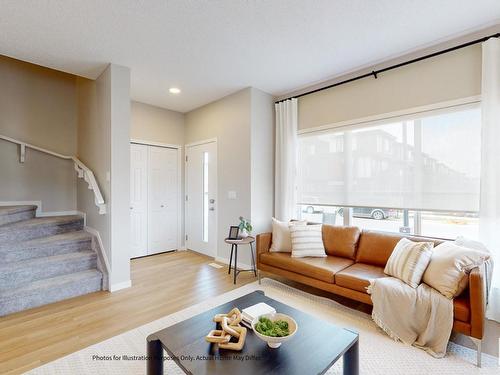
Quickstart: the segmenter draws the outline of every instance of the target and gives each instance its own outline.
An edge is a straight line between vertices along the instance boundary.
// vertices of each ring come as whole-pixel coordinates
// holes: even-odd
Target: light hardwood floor
[[[227,265],[220,269],[216,269],[208,265],[214,259],[189,251],[183,251],[136,259],[131,262],[132,287],[115,293],[99,292],[10,315],[0,319],[0,374],[5,375],[18,374],[51,361],[190,306],[198,302],[231,290],[256,280],[253,274],[246,272],[239,274],[236,286],[232,282],[232,278],[227,273]],[[347,306],[368,313],[372,310],[370,306],[271,275],[263,274],[308,292],[333,299]],[[494,355],[498,354],[498,338],[500,334],[500,324],[488,320],[483,345],[484,352]],[[466,337],[453,339],[467,346],[471,345]]]
[[[13,314],[0,318],[0,374],[18,374],[51,361],[190,306],[200,301],[223,293],[256,280],[252,273],[244,272],[238,276],[237,284],[233,285],[232,278],[227,273],[227,266],[218,270],[208,265],[214,259],[189,251],[181,251],[137,259],[131,262],[131,271],[132,287],[112,293],[106,292],[99,292]]]

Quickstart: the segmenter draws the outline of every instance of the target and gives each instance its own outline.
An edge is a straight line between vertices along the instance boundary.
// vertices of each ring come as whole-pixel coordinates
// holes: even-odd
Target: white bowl
[[[289,316],[284,314],[278,313],[271,313],[258,316],[252,322],[252,328],[256,336],[263,340],[263,341],[267,342],[268,346],[272,348],[278,348],[284,342],[292,338],[298,330],[298,326],[295,320]],[[269,319],[273,322],[277,320],[283,320],[287,322],[290,334],[288,336],[280,337],[272,337],[263,335],[256,330],[255,327],[261,317],[265,317]]]

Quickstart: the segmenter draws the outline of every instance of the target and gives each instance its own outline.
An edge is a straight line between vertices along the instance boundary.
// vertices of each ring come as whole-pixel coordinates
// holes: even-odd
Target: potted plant
[[[251,223],[246,219],[244,217],[240,216],[239,218],[240,222],[239,227],[240,232],[239,234],[241,238],[245,238],[248,237],[253,228],[252,227]]]

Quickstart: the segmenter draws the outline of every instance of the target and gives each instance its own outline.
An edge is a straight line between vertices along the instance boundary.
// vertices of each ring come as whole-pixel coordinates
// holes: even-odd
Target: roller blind
[[[422,113],[411,116],[396,118],[326,131],[303,134],[299,136],[299,149],[297,177],[298,203],[359,207],[372,207],[440,211],[475,212],[479,209],[481,142],[481,113],[478,104],[473,104]]]

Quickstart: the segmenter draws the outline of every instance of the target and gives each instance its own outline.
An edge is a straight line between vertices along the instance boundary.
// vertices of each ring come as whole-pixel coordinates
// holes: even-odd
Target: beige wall
[[[68,155],[76,154],[77,123],[76,84],[75,76],[1,56],[0,57],[0,134],[4,135],[60,153]],[[25,164],[19,163],[18,146],[0,140],[0,173],[2,180],[0,187],[0,201],[41,201],[43,211],[70,211],[76,209],[76,176],[71,162],[28,149]]]
[[[138,102],[133,101],[131,107],[131,138],[148,141],[179,145],[184,145],[184,115],[181,113],[161,108]]]
[[[107,214],[100,215],[95,205],[93,192],[87,189],[86,183],[78,182],[78,209],[87,213],[87,225],[99,231],[106,256],[111,267],[110,285],[112,289],[118,285],[123,285],[130,281],[130,255],[128,238],[130,231],[129,207],[130,197],[129,189],[130,179],[129,175],[130,171],[130,72],[128,68],[110,64],[107,68],[95,81],[79,78],[77,82],[78,94],[78,157],[94,172],[107,206]]]
[[[111,75],[111,104],[110,108],[111,120],[111,196],[110,203],[111,225],[111,258],[112,272],[110,280],[111,288],[123,287],[130,282],[130,177],[130,102],[130,68],[111,64],[108,69]]]
[[[254,229],[254,233],[262,233],[271,230],[271,218],[274,213],[274,156],[275,145],[274,106],[273,97],[265,92],[252,88],[251,105],[251,221]]]
[[[197,109],[186,114],[185,131],[187,144],[216,137],[218,141],[218,242],[217,257],[229,259],[229,247],[224,241],[230,226],[239,223],[239,215],[255,221],[255,233],[266,227],[265,216],[269,225],[273,208],[272,200],[273,182],[272,174],[273,166],[273,113],[271,96],[253,88],[248,88]],[[250,264],[249,252],[240,252],[238,259],[245,264]],[[228,199],[228,191],[236,191],[237,199]],[[261,212],[255,211],[262,208]]]
[[[470,96],[480,95],[481,85],[481,44],[472,46],[409,65],[384,73],[379,74],[377,79],[367,78],[308,95],[299,98],[298,119],[299,130],[319,126],[407,109]]]

